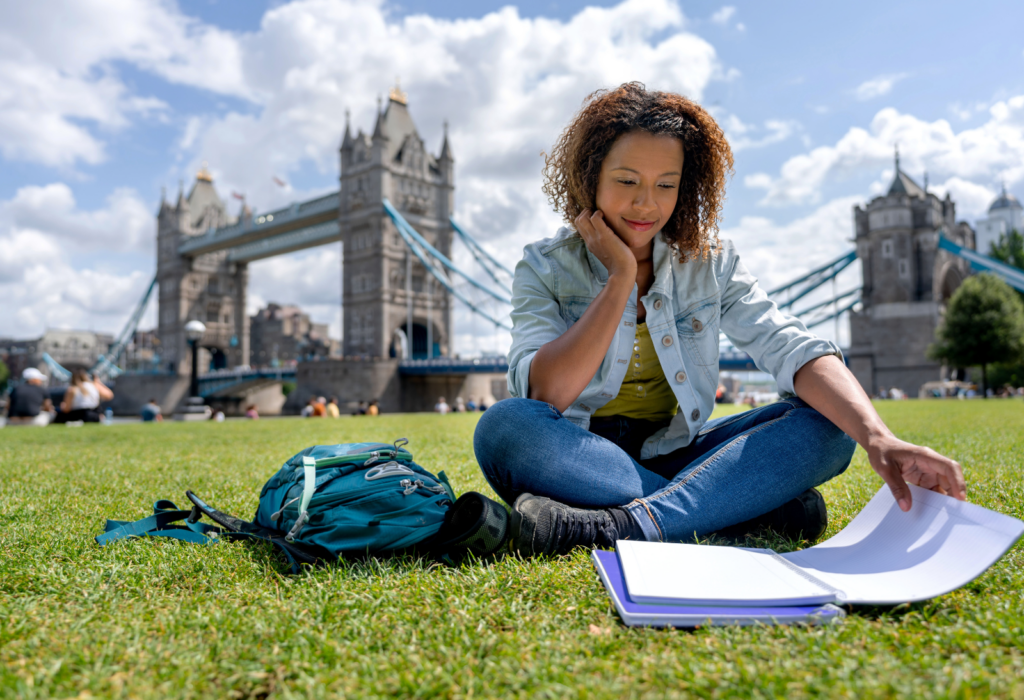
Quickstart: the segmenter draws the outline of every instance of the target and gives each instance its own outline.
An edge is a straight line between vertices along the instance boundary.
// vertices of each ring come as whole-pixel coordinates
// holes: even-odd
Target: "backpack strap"
[[[301,530],[305,523],[309,521],[308,507],[315,492],[316,486],[316,460],[308,455],[304,455],[302,459],[304,474],[304,486],[299,509],[299,514],[291,529],[284,538],[288,543],[292,543]]]
[[[298,574],[302,564],[316,565],[326,561],[333,561],[338,558],[329,551],[322,548],[300,547],[291,543],[278,531],[263,527],[257,524],[224,513],[210,506],[188,489],[185,494],[194,505],[192,513],[206,516],[223,527],[226,531],[224,535],[226,539],[239,539],[246,538],[266,541],[271,543],[284,555],[291,565],[291,573]]]
[[[152,515],[137,521],[106,520],[105,532],[94,539],[101,546],[117,540],[133,537],[168,537],[198,544],[213,544],[222,532],[220,528],[190,520],[191,511],[179,509],[174,503],[168,500],[159,500],[154,503]],[[182,520],[186,521],[184,526],[171,524]]]

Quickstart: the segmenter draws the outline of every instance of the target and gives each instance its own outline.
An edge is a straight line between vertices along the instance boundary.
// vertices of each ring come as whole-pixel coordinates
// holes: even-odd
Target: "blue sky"
[[[768,285],[786,280],[795,268],[826,260],[850,247],[850,206],[878,194],[892,176],[892,147],[899,142],[904,169],[920,180],[926,169],[934,191],[950,191],[966,220],[978,219],[1003,180],[1011,191],[1024,190],[1024,44],[1020,36],[1024,5],[939,2],[789,3],[677,3],[667,0],[612,2],[455,2],[283,2],[121,0],[117,13],[97,0],[13,5],[0,37],[0,113],[0,293],[13,302],[0,311],[0,335],[31,336],[52,325],[118,330],[153,272],[154,217],[162,185],[170,196],[208,159],[222,197],[237,189],[263,210],[333,189],[344,109],[351,108],[355,127],[370,128],[376,97],[400,74],[416,121],[430,148],[438,149],[442,120],[449,119],[458,168],[456,198],[460,218],[511,264],[527,241],[551,234],[558,223],[539,193],[539,156],[588,91],[631,78],[694,96],[720,119],[736,149],[736,173],[729,190],[722,233],[735,239],[754,272]],[[252,268],[251,302],[297,302],[337,329],[337,249],[260,262]],[[458,316],[462,352],[484,349],[494,338],[473,339],[464,315]],[[272,185],[272,175],[288,180],[287,190]]]

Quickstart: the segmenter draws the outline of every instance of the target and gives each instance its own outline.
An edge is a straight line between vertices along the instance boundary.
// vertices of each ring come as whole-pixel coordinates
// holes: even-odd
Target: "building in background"
[[[854,206],[854,217],[857,252],[862,268],[862,309],[850,315],[851,342],[848,357],[851,369],[868,395],[876,395],[881,388],[897,387],[910,396],[917,396],[919,388],[926,382],[942,379],[942,365],[926,357],[927,347],[932,343],[946,303],[960,284],[971,272],[969,262],[937,248],[940,233],[965,248],[975,249],[975,232],[966,222],[956,222],[955,205],[948,195],[943,199],[923,189],[899,168],[899,158],[897,153],[895,178],[887,193],[871,200],[865,208]]]
[[[1000,237],[1014,230],[1024,234],[1024,208],[1014,195],[1008,194],[1004,185],[1001,195],[991,204],[988,210],[988,218],[976,222],[977,249],[981,254],[989,255],[993,244],[997,243]]]
[[[313,323],[308,315],[296,306],[271,303],[250,318],[250,365],[255,366],[273,366],[303,360],[323,359],[340,356],[340,342],[328,337],[328,324]]]
[[[49,329],[40,338],[19,340],[9,339],[0,339],[0,357],[7,365],[13,377],[18,377],[27,367],[36,367],[49,376],[49,370],[43,359],[43,353],[48,353],[57,363],[70,370],[91,368],[100,356],[108,352],[110,345],[115,341],[111,335],[89,331]]]

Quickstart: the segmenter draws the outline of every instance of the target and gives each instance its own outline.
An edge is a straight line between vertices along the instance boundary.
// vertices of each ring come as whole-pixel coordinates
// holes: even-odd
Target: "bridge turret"
[[[850,315],[851,345],[848,354],[851,369],[867,392],[874,395],[880,388],[899,387],[909,395],[916,395],[921,384],[940,378],[941,366],[926,357],[927,346],[932,342],[945,302],[970,271],[968,263],[938,248],[939,233],[973,248],[973,235],[967,224],[955,224],[955,206],[947,193],[944,201],[920,186],[901,168],[897,152],[893,180],[886,194],[874,198],[865,206],[854,206],[855,241],[862,271],[862,310]]]
[[[429,154],[411,116],[406,94],[397,86],[390,91],[385,107],[379,106],[371,136],[346,137],[339,152],[342,166],[339,208],[344,252],[344,338],[343,353],[347,356],[390,357],[395,351],[393,340],[396,329],[402,329],[412,341],[413,356],[422,357],[449,354],[452,304],[447,293],[409,252],[397,230],[381,208],[383,198],[388,198],[431,244],[450,255],[452,234],[448,219],[452,211],[454,180],[452,151],[446,135],[439,156]],[[410,301],[412,308],[412,328],[407,330]]]

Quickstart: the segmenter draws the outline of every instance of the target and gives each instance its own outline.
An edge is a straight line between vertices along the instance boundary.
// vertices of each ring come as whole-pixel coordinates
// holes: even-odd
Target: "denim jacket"
[[[680,406],[671,423],[646,439],[641,452],[642,460],[665,454],[688,445],[711,415],[718,385],[719,335],[721,330],[738,349],[750,354],[758,368],[773,375],[782,395],[794,394],[794,374],[808,361],[829,354],[842,356],[837,345],[812,335],[799,320],[781,313],[740,260],[731,241],[722,240],[722,249],[704,261],[698,259],[681,263],[659,234],[655,240],[652,260],[656,279],[642,301],[646,310],[646,322],[662,368]],[[528,398],[530,365],[539,348],[565,333],[581,316],[607,282],[608,270],[586,247],[580,235],[563,226],[554,237],[529,244],[516,268],[513,285],[512,344],[508,359],[508,385],[511,396]],[[562,415],[586,429],[593,413],[617,395],[631,361],[637,318],[637,289],[635,285],[614,337],[594,378]]]

